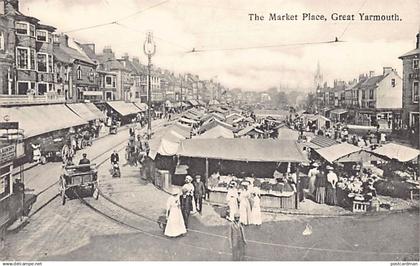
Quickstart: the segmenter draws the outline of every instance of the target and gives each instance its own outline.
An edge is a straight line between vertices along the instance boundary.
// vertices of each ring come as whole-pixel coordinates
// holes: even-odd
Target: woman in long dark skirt
[[[325,202],[325,198],[327,181],[325,173],[325,171],[323,170],[316,175],[315,186],[316,187],[315,198],[316,202],[320,204],[324,204]]]

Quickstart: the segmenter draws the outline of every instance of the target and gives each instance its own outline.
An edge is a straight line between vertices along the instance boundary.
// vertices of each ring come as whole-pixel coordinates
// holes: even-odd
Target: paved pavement
[[[60,199],[56,199],[31,218],[29,223],[20,232],[9,235],[6,240],[6,247],[0,255],[0,260],[163,260],[230,260],[231,256],[226,236],[229,224],[219,216],[220,208],[204,205],[203,216],[195,215],[191,217],[189,233],[183,238],[169,239],[164,236],[154,220],[163,213],[168,195],[140,179],[138,168],[127,166],[122,167],[122,179],[112,179],[109,173],[110,165],[108,161],[99,168],[100,189],[105,195],[133,212],[121,208],[100,196],[98,200],[86,198],[87,202],[100,211],[107,214],[107,218],[89,208],[76,199],[67,201],[66,205],[62,206]],[[320,218],[264,213],[262,227],[246,227],[246,236],[248,240],[247,251],[247,260],[393,260],[419,260],[419,211],[394,214],[381,214],[370,216]],[[107,150],[112,143],[117,143],[127,138],[128,132],[124,132],[99,140],[88,154]],[[50,169],[60,166],[48,165],[33,174],[32,178],[55,180],[56,176],[51,177],[55,170]],[[312,234],[307,236],[301,235],[307,225],[312,226]],[[118,147],[124,147],[125,142]]]

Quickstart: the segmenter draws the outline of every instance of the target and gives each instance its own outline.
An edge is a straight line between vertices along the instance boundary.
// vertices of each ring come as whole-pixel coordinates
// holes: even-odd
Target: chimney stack
[[[17,0],[10,0],[6,1],[2,1],[4,2],[4,11],[5,15],[13,15],[17,12],[19,12],[19,1]]]
[[[140,62],[138,57],[133,57],[132,60],[135,64],[140,65]]]
[[[369,77],[373,77],[375,75],[375,71],[369,71]]]
[[[393,71],[392,67],[383,67],[383,75],[386,75]]]

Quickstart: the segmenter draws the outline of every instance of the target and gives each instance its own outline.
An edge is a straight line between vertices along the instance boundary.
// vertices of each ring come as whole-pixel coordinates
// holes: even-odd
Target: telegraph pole
[[[148,32],[143,46],[144,52],[148,57],[148,99],[147,97],[148,105],[148,119],[147,136],[150,141],[152,129],[151,124],[151,96],[152,98],[151,91],[151,68],[152,64],[151,60],[152,56],[156,53],[156,46],[153,40],[153,36],[152,32]]]

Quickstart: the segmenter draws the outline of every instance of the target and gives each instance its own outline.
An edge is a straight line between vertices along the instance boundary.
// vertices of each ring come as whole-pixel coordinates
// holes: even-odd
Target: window
[[[37,55],[37,59],[38,71],[43,72],[47,72],[48,69],[47,66],[48,65],[47,58],[48,57],[47,54],[42,53],[38,53]]]
[[[11,179],[10,166],[5,166],[7,167],[4,167],[0,173],[1,173],[0,180],[0,199],[4,199],[5,198],[9,195],[11,194]]]
[[[38,95],[44,95],[47,91],[47,83],[38,83]]]
[[[35,26],[30,24],[29,26],[30,28],[30,35],[31,37],[35,37],[36,29],[35,31]]]
[[[17,68],[22,69],[29,69],[30,64],[29,55],[29,48],[17,48],[17,54],[16,58],[17,62],[16,61],[17,67]]]
[[[49,84],[48,85],[48,91],[53,91],[53,87],[51,83]]]
[[[28,35],[29,31],[28,32],[29,24],[25,22],[16,22],[16,33],[19,34],[24,35]]]
[[[413,102],[418,102],[419,100],[419,81],[414,81],[412,87],[412,98]]]
[[[105,81],[107,86],[111,86],[112,84],[112,77],[108,76],[106,76]]]
[[[419,59],[413,59],[413,69],[419,69]]]
[[[369,99],[374,99],[374,90],[370,89],[372,90],[369,90]]]
[[[0,33],[0,51],[6,50],[5,49],[5,47],[4,34],[1,30]]]
[[[28,93],[30,89],[29,84],[31,83],[24,81],[26,82],[18,82],[18,95],[27,95],[27,93]]]
[[[48,72],[53,73],[54,71],[53,66],[54,68],[53,61],[53,57],[52,55],[48,55]]]
[[[394,87],[396,86],[396,80],[395,79],[391,79],[391,86]]]
[[[76,73],[78,81],[79,80],[83,79],[82,78],[82,71],[80,66],[78,66],[77,69],[77,73]]]
[[[36,69],[35,56],[35,51],[34,49],[30,49],[30,68],[31,70],[35,70]]]
[[[37,30],[36,33],[36,37],[37,41],[46,42],[47,42],[47,31],[43,30]]]

